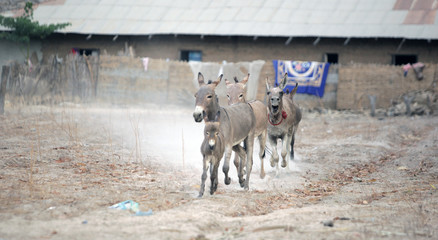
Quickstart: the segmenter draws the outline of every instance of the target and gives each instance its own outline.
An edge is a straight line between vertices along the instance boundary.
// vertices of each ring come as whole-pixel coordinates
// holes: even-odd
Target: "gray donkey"
[[[253,110],[255,117],[256,122],[255,127],[255,137],[257,137],[259,141],[260,147],[259,155],[261,163],[261,168],[260,177],[263,179],[265,176],[264,165],[265,149],[266,145],[267,129],[268,117],[267,108],[265,104],[258,100],[247,102]],[[246,98],[246,94],[247,90],[246,85],[249,79],[250,75],[249,73],[240,83],[235,76],[234,78],[235,83],[232,83],[225,79],[227,90],[228,104],[231,105],[239,103],[247,103]],[[234,161],[237,162],[238,155],[236,155]]]
[[[206,115],[204,119],[205,124],[204,133],[204,138],[203,142],[201,146],[201,152],[203,156],[203,173],[201,179],[201,185],[199,193],[199,197],[202,197],[204,193],[205,183],[207,176],[207,171],[210,167],[210,177],[211,181],[210,194],[212,194],[216,191],[218,183],[218,169],[221,158],[222,159],[225,149],[224,135],[220,130],[220,111],[218,111],[214,120],[215,121],[209,121]]]
[[[282,149],[281,153],[282,159],[281,167],[285,168],[288,164],[285,156],[290,154],[290,159],[294,160],[294,150],[293,150],[295,139],[295,134],[302,116],[299,108],[297,104],[293,102],[293,97],[297,90],[298,82],[289,96],[284,94],[283,90],[287,84],[287,72],[278,87],[269,86],[268,79],[266,79],[268,102],[269,117],[268,122],[268,136],[269,142],[272,148],[272,153],[270,161],[272,168],[277,164],[277,170],[279,158],[277,151],[277,140],[282,139]]]
[[[254,135],[255,117],[252,108],[247,104],[243,103],[225,107],[220,107],[215,91],[216,87],[222,79],[223,75],[220,75],[216,81],[211,81],[207,84],[205,84],[203,75],[199,72],[198,77],[199,89],[195,95],[196,99],[195,112],[194,110],[193,116],[196,122],[201,122],[205,117],[209,121],[214,120],[217,112],[220,111],[220,131],[224,137],[225,151],[223,169],[225,176],[224,184],[229,185],[231,181],[230,177],[228,175],[230,158],[232,150],[238,153],[241,159],[245,159],[245,153],[246,155],[246,166],[247,176],[246,181],[243,177],[243,162],[240,161],[238,172],[239,180],[240,185],[247,190],[249,189],[249,176],[252,168],[253,154]],[[243,141],[245,145],[245,150],[239,145]]]

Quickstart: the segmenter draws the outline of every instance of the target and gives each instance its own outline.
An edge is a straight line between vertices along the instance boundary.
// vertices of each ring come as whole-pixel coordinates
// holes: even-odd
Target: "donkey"
[[[297,90],[298,82],[288,97],[283,91],[287,84],[287,73],[286,73],[279,86],[273,87],[268,84],[268,79],[266,79],[268,102],[268,109],[269,113],[268,120],[268,136],[269,142],[272,148],[272,153],[270,161],[272,167],[278,164],[279,158],[277,151],[277,140],[282,139],[282,149],[281,153],[282,159],[282,163],[281,165],[284,169],[288,164],[286,156],[290,154],[290,159],[294,160],[294,150],[293,150],[295,139],[295,134],[302,116],[299,108],[297,104],[293,102],[293,97]]]
[[[195,95],[196,99],[195,110],[193,114],[194,119],[196,122],[200,122],[204,119],[210,121],[214,120],[216,113],[220,110],[220,131],[223,135],[225,148],[223,170],[225,177],[224,181],[226,185],[230,185],[231,179],[228,175],[231,152],[233,150],[238,153],[241,158],[238,171],[239,184],[247,190],[249,189],[249,176],[252,166],[253,153],[254,135],[255,117],[252,108],[247,104],[237,104],[225,107],[220,107],[217,96],[215,93],[215,89],[222,79],[223,75],[220,75],[216,81],[205,84],[203,75],[199,72],[198,77],[199,89]],[[242,159],[245,159],[245,153],[246,155],[246,166],[247,176],[246,181],[243,177],[243,163]],[[240,142],[244,142],[245,150],[240,146]]]
[[[258,100],[248,102],[252,109],[254,113],[256,122],[255,127],[255,137],[257,137],[259,141],[260,146],[259,157],[261,162],[261,166],[260,179],[265,177],[264,165],[265,149],[266,145],[267,129],[268,117],[267,108],[265,104]],[[225,79],[227,89],[228,105],[231,105],[239,103],[247,103],[246,98],[246,94],[247,90],[246,85],[249,79],[250,74],[248,74],[240,83],[235,76],[234,78],[235,83],[232,83]],[[237,160],[238,156],[236,154],[234,162],[238,161]]]
[[[218,170],[219,164],[224,154],[225,148],[224,140],[224,136],[220,129],[220,111],[218,111],[215,117],[214,121],[209,121],[206,115],[204,118],[205,125],[204,132],[204,138],[203,142],[201,146],[201,152],[203,156],[203,173],[201,179],[201,185],[199,195],[199,197],[202,197],[204,193],[205,183],[207,176],[207,171],[210,167],[210,176],[211,182],[210,193],[211,195],[216,191],[218,183]]]

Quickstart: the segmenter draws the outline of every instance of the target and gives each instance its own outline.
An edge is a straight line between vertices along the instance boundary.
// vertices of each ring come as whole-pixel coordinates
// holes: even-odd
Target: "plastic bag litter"
[[[124,210],[129,210],[135,213],[134,215],[137,216],[148,216],[153,215],[153,213],[152,209],[150,209],[147,211],[146,212],[140,211],[138,203],[131,200],[127,200],[113,205],[108,208]]]

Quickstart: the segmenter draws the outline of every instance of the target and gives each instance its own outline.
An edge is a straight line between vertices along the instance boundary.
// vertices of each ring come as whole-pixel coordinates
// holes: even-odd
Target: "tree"
[[[0,14],[0,25],[10,29],[11,31],[0,32],[0,39],[5,39],[13,41],[19,44],[25,45],[27,47],[27,51],[25,55],[26,59],[29,59],[30,42],[32,38],[37,38],[44,39],[55,31],[62,29],[72,24],[69,23],[49,24],[44,24],[40,25],[38,21],[33,20],[33,2],[26,2],[24,9],[24,13],[22,16],[14,18],[15,17],[5,17]]]

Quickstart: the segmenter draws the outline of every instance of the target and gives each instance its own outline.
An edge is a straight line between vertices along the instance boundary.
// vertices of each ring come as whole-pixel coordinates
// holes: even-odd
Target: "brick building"
[[[200,60],[210,62],[220,62],[224,60],[229,62],[282,59],[299,60],[326,61],[343,64],[352,63],[401,64],[408,62],[438,62],[438,18],[436,14],[438,6],[437,0],[252,0],[191,0],[121,1],[105,0],[99,1],[77,0],[47,0],[36,6],[33,18],[41,23],[52,23],[69,22],[73,24],[61,32],[41,42],[35,41],[38,56],[45,59],[52,54],[65,55],[75,49],[88,54],[94,51],[111,55],[119,55],[130,47],[136,56],[161,59],[182,60]],[[3,42],[0,47],[10,51],[10,47]],[[17,13],[13,11],[1,13],[12,15]]]

